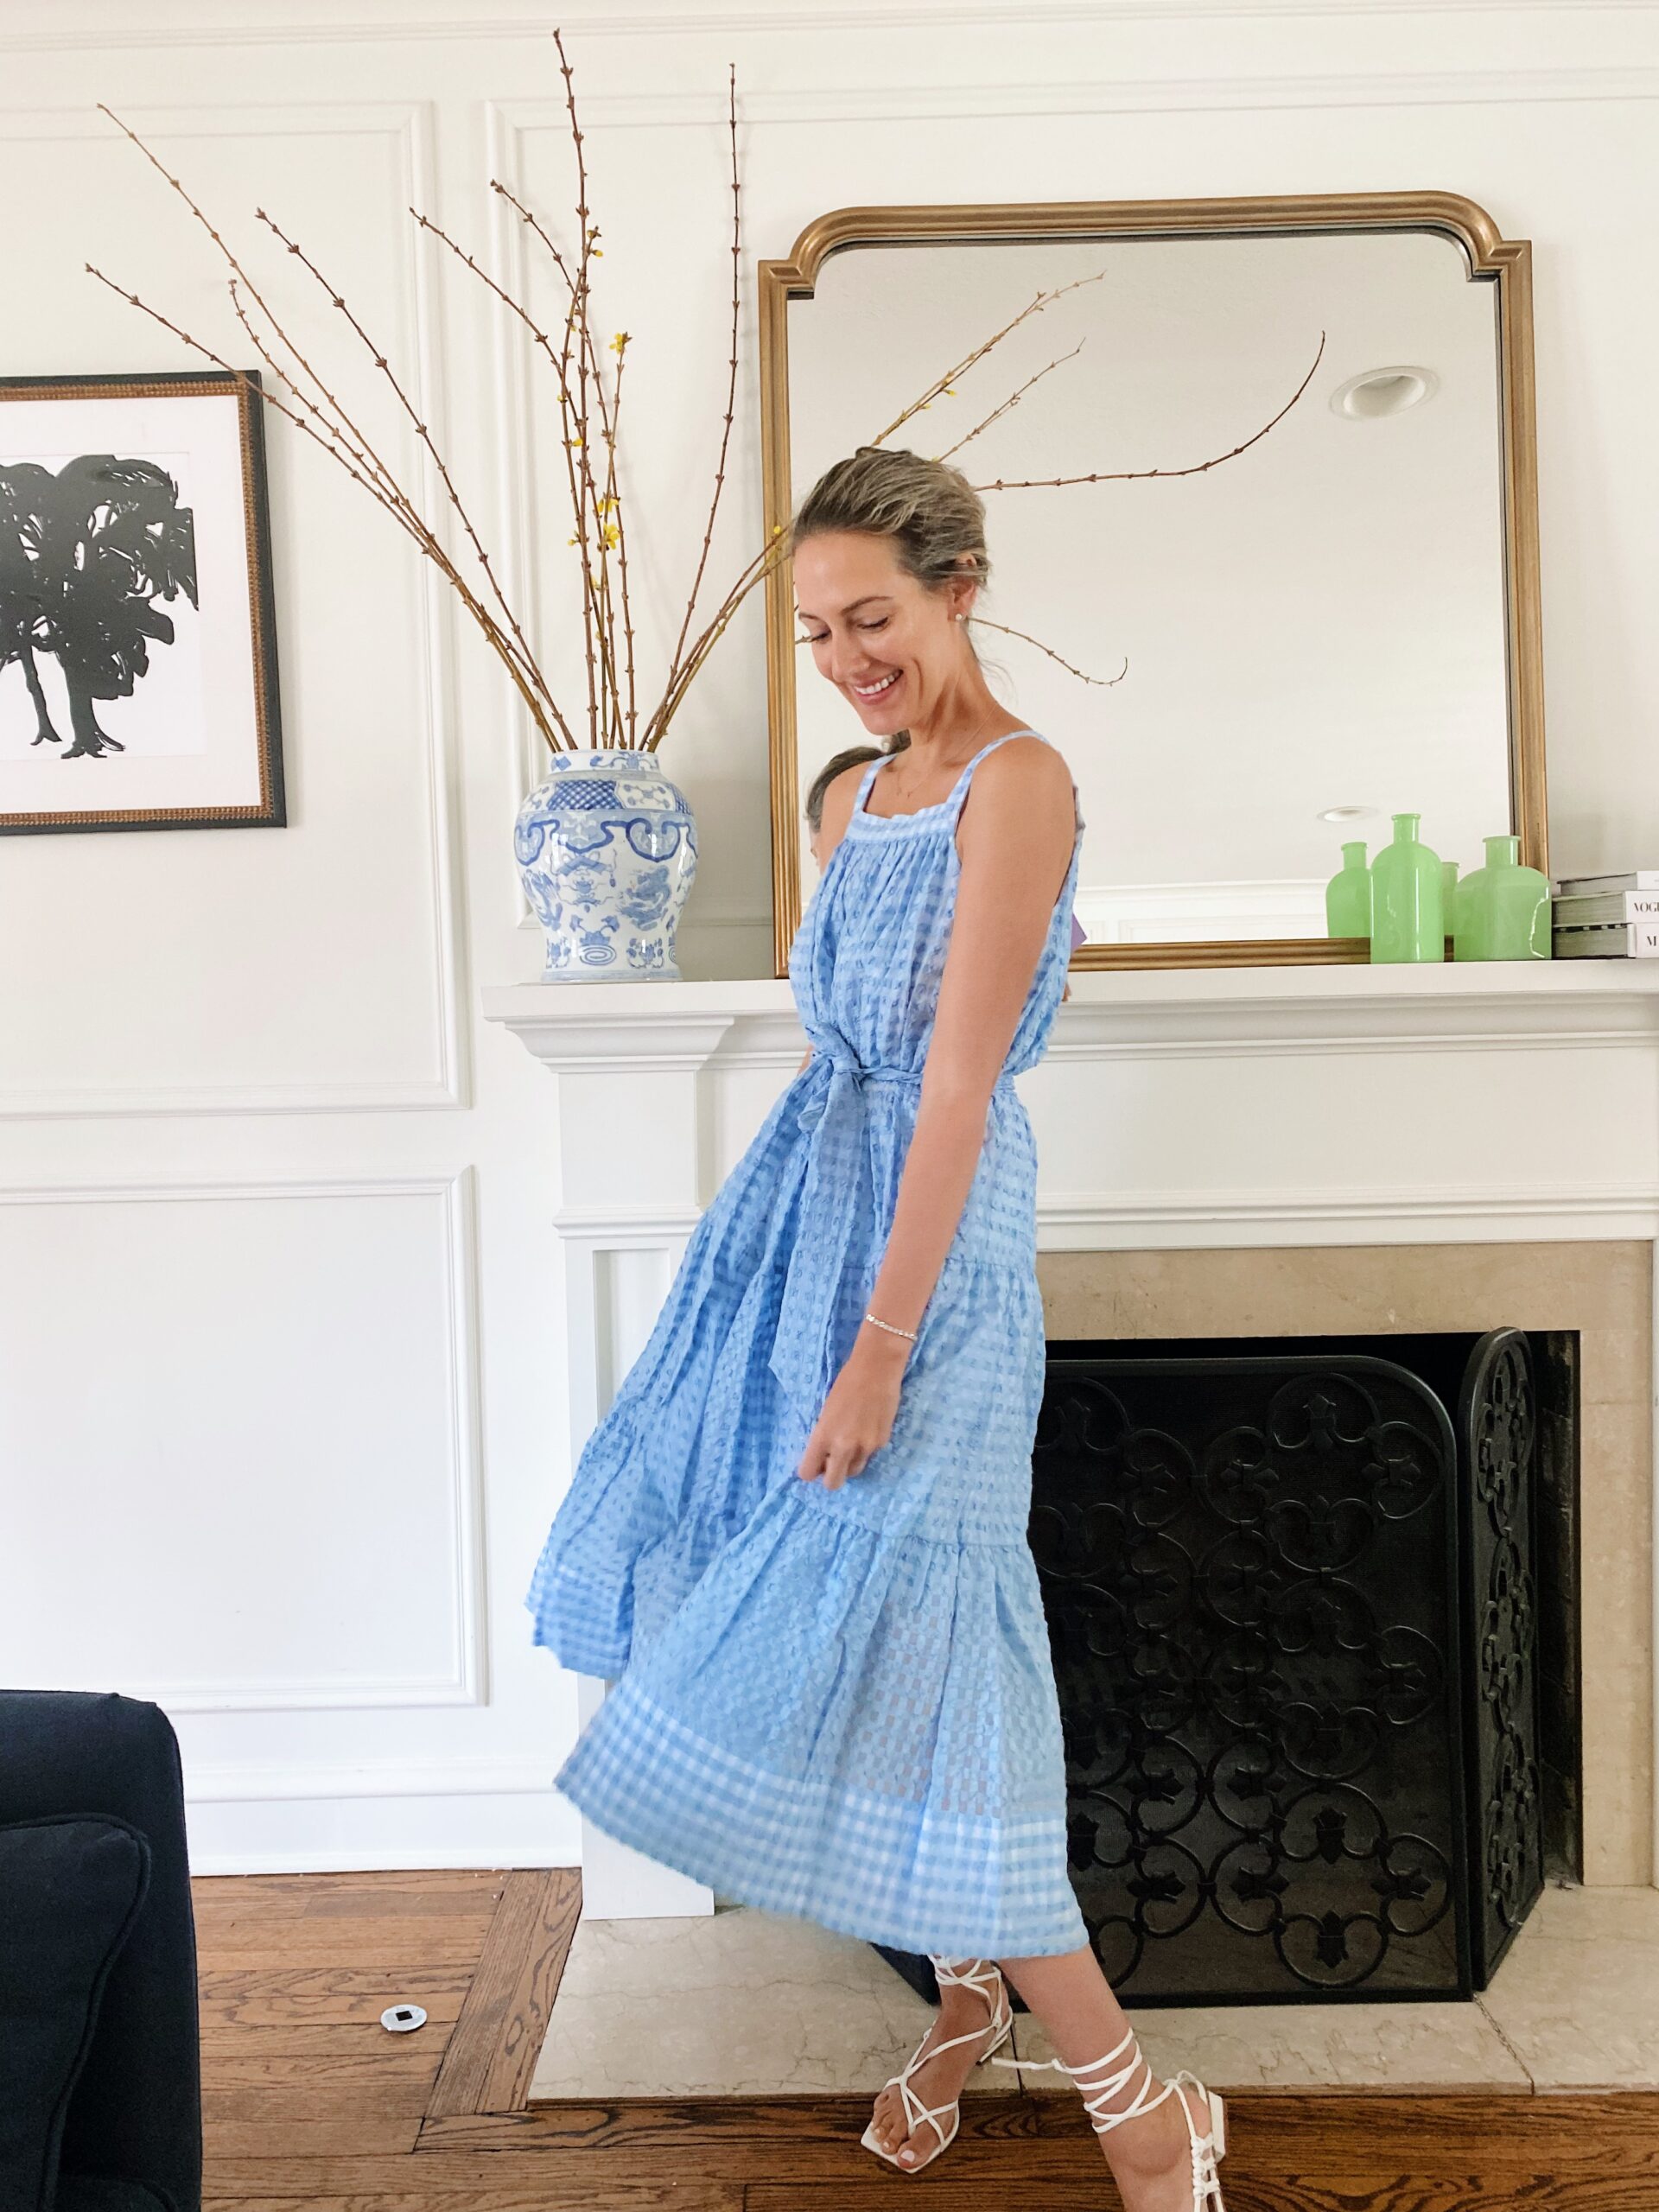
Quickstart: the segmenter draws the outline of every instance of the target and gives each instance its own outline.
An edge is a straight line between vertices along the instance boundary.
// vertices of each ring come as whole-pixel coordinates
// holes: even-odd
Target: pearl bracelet
[[[906,1338],[912,1343],[917,1341],[917,1332],[907,1331],[880,1320],[868,1310],[862,1318],[874,1325],[889,1332]]]

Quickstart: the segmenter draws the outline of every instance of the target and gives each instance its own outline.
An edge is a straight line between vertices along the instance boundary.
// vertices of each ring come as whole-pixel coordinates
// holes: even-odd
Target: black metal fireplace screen
[[[1543,1882],[1539,1742],[1535,1376],[1528,1338],[1507,1329],[1480,1337],[1147,1347],[1052,1344],[1033,1463],[1033,1548],[1042,1581],[1066,1736],[1071,1872],[1091,1938],[1113,1985],[1133,2004],[1466,1996],[1487,1980]]]

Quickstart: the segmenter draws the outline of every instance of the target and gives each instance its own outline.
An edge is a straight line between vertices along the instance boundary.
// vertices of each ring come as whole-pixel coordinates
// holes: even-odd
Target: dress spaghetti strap
[[[867,797],[875,775],[888,755],[879,753],[867,763],[855,791],[850,811],[854,817],[863,813]]]

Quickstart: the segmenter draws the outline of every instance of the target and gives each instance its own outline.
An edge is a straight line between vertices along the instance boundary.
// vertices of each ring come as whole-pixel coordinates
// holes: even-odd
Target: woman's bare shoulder
[[[1075,783],[1062,752],[1050,741],[1030,731],[1013,734],[976,764],[960,819],[964,830],[972,818],[980,825],[997,824],[1011,830],[1017,823],[1028,830],[1052,815],[1063,827],[1073,821]],[[972,802],[975,791],[989,803],[976,809]]]

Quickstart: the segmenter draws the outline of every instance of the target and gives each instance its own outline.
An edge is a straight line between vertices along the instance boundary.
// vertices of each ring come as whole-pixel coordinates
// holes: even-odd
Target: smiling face
[[[890,538],[861,532],[829,531],[810,536],[798,545],[793,555],[794,583],[802,635],[809,640],[817,670],[849,701],[871,738],[885,740],[901,729],[926,726],[974,664],[957,613],[965,614],[977,588],[969,578],[931,589],[899,566]]]

